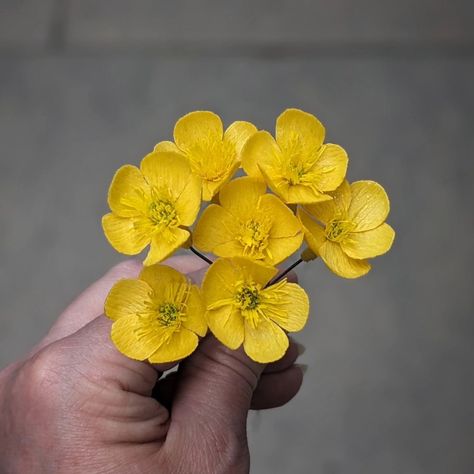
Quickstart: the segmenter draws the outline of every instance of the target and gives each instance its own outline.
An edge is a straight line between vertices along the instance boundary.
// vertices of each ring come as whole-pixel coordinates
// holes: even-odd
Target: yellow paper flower
[[[219,195],[220,205],[212,204],[206,209],[197,224],[193,236],[193,243],[199,250],[211,252],[222,257],[244,256],[256,260],[261,260],[268,264],[275,265],[282,261],[298,249],[302,243],[303,237],[302,226],[290,209],[275,195],[265,193],[266,185],[260,180],[249,177],[242,177],[231,182],[222,188]]]
[[[240,156],[241,150],[247,139],[258,130],[251,122],[239,121],[234,122],[224,131],[222,122],[219,116],[209,111],[196,111],[187,114],[179,119],[174,128],[174,143],[167,140],[156,145],[155,150],[173,151],[178,152],[187,157],[194,173],[201,177],[203,185],[202,192],[202,199],[209,202],[223,185],[230,180],[240,165]]]
[[[201,180],[193,174],[187,160],[180,155],[172,152],[152,152],[143,159],[139,169],[131,165],[122,166],[116,173],[109,188],[108,202],[112,212],[103,217],[102,222],[104,232],[109,242],[117,251],[129,255],[138,254],[150,243],[150,250],[144,262],[146,266],[162,261],[188,240],[191,232],[182,227],[192,225],[199,211],[201,200]]]
[[[185,276],[170,267],[163,265],[156,265],[145,267],[137,279],[124,279],[117,282],[110,291],[105,303],[105,314],[114,321],[111,332],[112,340],[119,351],[130,358],[138,360],[148,360],[153,363],[164,363],[183,359],[192,353],[198,345],[198,336],[204,336],[207,331],[203,302],[200,291],[197,286],[190,283]]]
[[[298,209],[298,215],[305,229],[306,240],[311,250],[321,257],[328,267],[337,275],[348,278],[357,278],[367,273],[371,267],[366,259],[382,255],[390,249],[396,233],[385,221],[390,209],[388,196],[382,186],[372,181],[360,181],[350,184],[345,180],[333,194],[333,200],[316,204],[308,205]]]
[[[260,131],[251,136],[242,150],[242,164],[245,171],[249,176],[264,178],[273,191],[287,203],[313,203],[332,199],[326,192],[335,190],[342,182],[346,173],[348,162],[348,158],[344,149],[334,144],[323,144],[325,136],[325,128],[315,116],[297,109],[287,109],[276,120],[276,141],[267,131]]]
[[[206,308],[206,317],[210,329],[217,339],[232,350],[242,345],[247,355],[255,361],[262,363],[267,363],[280,359],[286,352],[289,342],[285,331],[294,332],[301,330],[307,321],[309,310],[309,301],[306,293],[299,285],[283,280],[273,285],[265,287],[276,273],[277,269],[243,258],[234,258],[230,259],[218,259],[208,270],[203,281],[202,287]]]

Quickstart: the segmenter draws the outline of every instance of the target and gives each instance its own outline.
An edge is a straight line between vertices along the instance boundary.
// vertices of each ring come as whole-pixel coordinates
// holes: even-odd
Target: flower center
[[[296,185],[301,183],[304,179],[306,172],[305,166],[302,163],[292,160],[288,163],[287,174],[287,179],[290,185]]]
[[[284,150],[284,159],[282,163],[283,167],[283,175],[288,184],[293,186],[300,184],[307,186],[313,181],[308,175],[318,157],[319,150],[315,149],[308,149],[304,144],[303,138],[296,132],[292,132],[287,138]]]
[[[159,323],[163,326],[168,327],[179,324],[181,319],[181,312],[177,305],[170,303],[164,303],[159,306],[158,311],[158,319]]]
[[[270,228],[270,223],[265,220],[266,219],[260,220],[250,219],[241,224],[240,234],[237,236],[237,240],[244,246],[244,255],[249,255],[249,254],[258,258],[264,257],[262,253],[268,245],[269,232]]]
[[[188,154],[193,171],[207,181],[215,182],[221,181],[229,172],[235,161],[236,155],[234,146],[230,143],[222,140],[214,135],[209,135],[205,140],[188,150]]]
[[[351,222],[346,220],[338,219],[334,219],[329,221],[325,229],[326,236],[328,240],[335,242],[341,242],[352,230],[353,226]]]
[[[260,292],[260,286],[253,283],[242,283],[239,288],[234,297],[235,304],[241,311],[242,316],[245,318],[246,322],[254,328],[256,328],[264,315],[263,314],[262,300]]]
[[[235,294],[235,299],[239,307],[244,311],[254,310],[258,307],[260,303],[260,299],[259,290],[256,285],[247,285],[249,286],[244,286]]]
[[[148,211],[149,217],[153,224],[160,226],[170,226],[172,227],[178,225],[178,218],[176,210],[174,204],[169,200],[163,199],[159,199],[151,202],[149,206]]]

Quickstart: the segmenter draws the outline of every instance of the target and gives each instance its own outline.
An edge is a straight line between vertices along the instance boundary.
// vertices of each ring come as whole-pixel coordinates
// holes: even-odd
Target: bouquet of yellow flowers
[[[281,359],[289,345],[287,333],[302,330],[309,316],[309,299],[303,288],[284,277],[299,263],[320,257],[330,270],[341,277],[356,278],[364,275],[372,268],[367,260],[389,251],[396,233],[385,221],[389,212],[389,200],[383,187],[372,181],[358,181],[350,184],[345,179],[348,163],[347,152],[337,144],[324,143],[326,129],[315,116],[297,109],[287,109],[276,119],[275,137],[245,121],[234,121],[225,131],[220,117],[209,111],[194,111],[180,118],[174,127],[174,141],[162,141],[141,161],[140,166],[124,165],[116,173],[109,188],[108,203],[111,211],[102,218],[103,230],[110,244],[118,251],[127,255],[137,255],[149,246],[143,270],[137,279],[121,279],[112,288],[105,302],[105,314],[113,320],[111,337],[118,350],[130,358],[158,363],[177,361],[191,354],[209,330],[223,344],[231,349],[242,347],[249,357],[262,364]],[[189,249],[210,264],[200,288],[175,269],[159,263],[181,248]],[[276,267],[300,249],[305,240],[307,247],[290,267],[280,272]],[[234,177],[242,167],[244,176]],[[211,259],[203,253],[213,254],[217,258]]]

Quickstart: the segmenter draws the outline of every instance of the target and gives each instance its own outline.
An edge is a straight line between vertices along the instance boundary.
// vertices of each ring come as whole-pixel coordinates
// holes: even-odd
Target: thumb
[[[188,359],[181,363],[180,370],[180,380],[173,403],[173,413],[171,430],[184,425],[188,433],[199,432],[202,438],[202,429],[207,429],[214,439],[229,440],[244,442],[246,449],[246,421],[254,390],[265,365],[254,362],[240,349],[235,351],[225,347],[212,336],[208,336]]]

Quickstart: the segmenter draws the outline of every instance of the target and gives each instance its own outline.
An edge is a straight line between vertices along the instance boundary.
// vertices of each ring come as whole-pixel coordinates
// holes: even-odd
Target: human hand
[[[78,297],[63,313],[42,342],[25,358],[0,372],[0,472],[8,474],[65,473],[243,473],[249,471],[249,454],[246,433],[246,421],[249,408],[264,409],[283,405],[296,395],[302,382],[302,369],[294,364],[299,352],[299,346],[292,341],[286,354],[281,360],[266,366],[253,362],[240,350],[231,352],[210,335],[204,338],[195,352],[179,364],[178,372],[162,378],[162,372],[177,364],[154,366],[126,358],[115,349],[109,337],[112,322],[102,315],[105,297],[117,279],[137,277],[142,265],[134,261],[127,261],[115,267]],[[193,257],[173,257],[165,263],[197,279],[202,271],[203,262]]]

